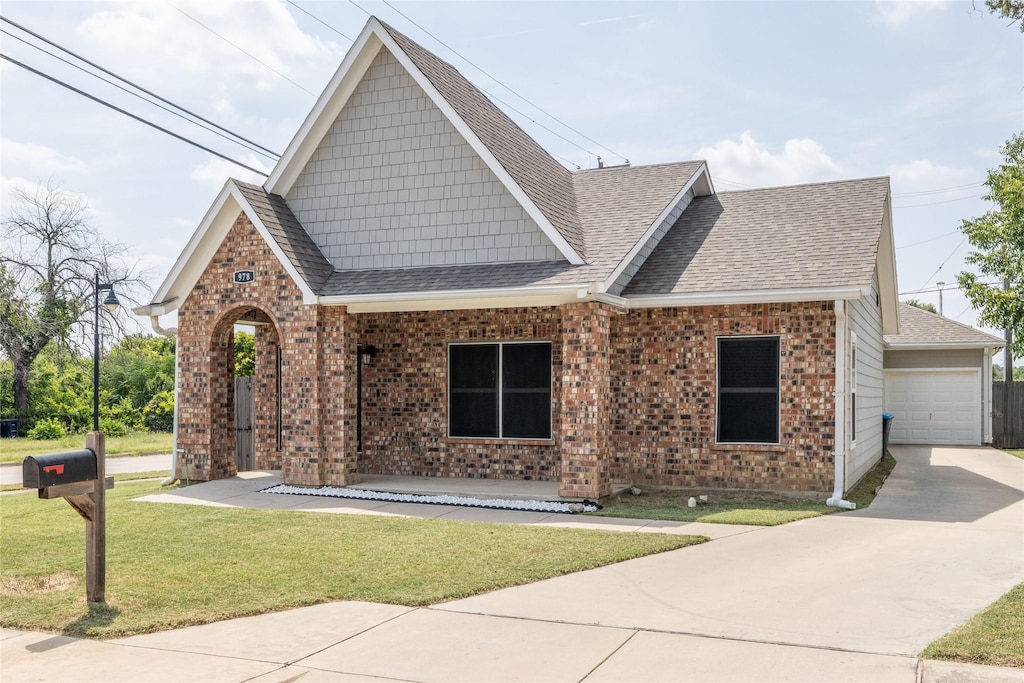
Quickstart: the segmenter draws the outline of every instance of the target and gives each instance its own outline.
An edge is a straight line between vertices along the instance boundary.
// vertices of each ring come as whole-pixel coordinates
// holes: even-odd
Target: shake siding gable
[[[290,208],[337,270],[385,269],[468,264],[563,260],[561,254],[440,110],[387,49],[383,47],[287,195]]]
[[[865,296],[849,302],[849,329],[857,335],[857,376],[856,443],[850,452],[846,465],[846,485],[847,491],[862,478],[882,456],[882,414],[884,410],[883,355],[881,310],[876,297],[879,290],[877,270],[873,278],[871,292]]]

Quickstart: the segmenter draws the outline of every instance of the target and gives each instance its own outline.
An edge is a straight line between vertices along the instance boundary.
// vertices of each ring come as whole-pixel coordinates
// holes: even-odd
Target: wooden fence
[[[1024,449],[1024,382],[993,382],[992,396],[993,400],[993,445],[998,448]]]

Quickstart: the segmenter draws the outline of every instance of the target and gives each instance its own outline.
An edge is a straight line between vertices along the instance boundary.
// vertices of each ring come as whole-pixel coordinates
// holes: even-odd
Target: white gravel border
[[[257,491],[261,493],[303,495],[391,502],[416,503],[508,510],[530,511],[566,514],[575,514],[598,511],[602,506],[592,501],[572,502],[531,500],[487,499],[450,495],[407,494],[358,489],[331,487],[308,488],[280,484]]]

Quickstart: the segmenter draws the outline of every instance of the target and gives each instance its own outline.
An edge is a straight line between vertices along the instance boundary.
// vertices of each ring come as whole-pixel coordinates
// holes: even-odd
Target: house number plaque
[[[250,283],[254,281],[254,271],[250,270],[242,270],[233,272],[233,283]]]

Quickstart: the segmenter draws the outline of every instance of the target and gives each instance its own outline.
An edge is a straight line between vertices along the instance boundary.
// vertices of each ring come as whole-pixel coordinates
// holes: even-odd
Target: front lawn
[[[6,494],[0,498],[0,624],[10,628],[106,638],[177,628],[336,600],[356,600],[407,605],[427,605],[704,542],[705,537],[613,532],[449,521],[147,503],[131,499],[160,491],[159,481],[121,484],[107,493],[107,608],[87,608],[84,585],[84,522],[65,502],[41,500],[30,494]]]
[[[778,525],[840,511],[821,502],[761,491],[706,489],[650,489],[635,497],[627,492],[609,502],[600,510],[590,514],[596,516],[766,526]],[[849,492],[846,499],[857,504],[858,509],[866,507],[873,501],[878,489],[895,466],[896,460],[887,452],[883,459]],[[689,497],[697,498],[698,504],[693,508],[688,507]],[[709,500],[705,503],[699,500],[700,495],[706,495]]]
[[[926,658],[950,660],[1000,666],[1024,667],[1024,583],[1020,583],[990,606],[967,622],[928,646],[921,655]]]
[[[79,434],[51,440],[35,440],[26,438],[0,439],[0,462],[19,462],[26,457],[56,452],[81,449],[85,447],[85,434]],[[172,451],[173,439],[172,433],[156,432],[139,432],[120,437],[106,436],[106,455],[169,453]]]

